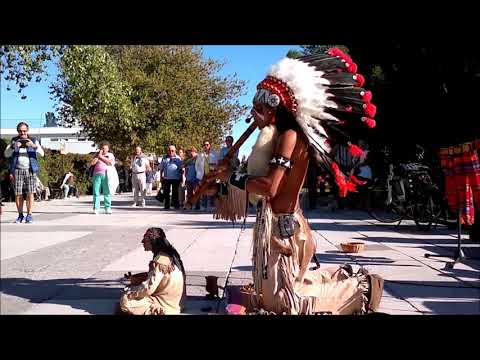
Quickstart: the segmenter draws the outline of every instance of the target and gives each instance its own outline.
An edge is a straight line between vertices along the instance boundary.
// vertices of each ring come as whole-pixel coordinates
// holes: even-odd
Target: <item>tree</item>
[[[148,151],[163,152],[165,147],[171,143],[187,146],[193,145],[200,146],[206,137],[214,144],[219,144],[225,132],[229,131],[234,121],[244,114],[246,107],[239,104],[238,97],[244,93],[245,83],[237,79],[236,75],[220,77],[219,72],[224,65],[210,59],[204,59],[201,48],[190,46],[40,46],[36,47],[6,47],[2,47],[10,81],[19,78],[28,82],[32,75],[42,76],[45,72],[44,62],[54,58],[58,60],[59,75],[49,91],[57,101],[58,122],[62,124],[82,126],[88,137],[97,142],[107,139],[111,141],[114,151],[122,157],[129,153],[133,144],[141,144]],[[30,63],[29,56],[33,58]]]
[[[188,146],[193,145],[200,146],[206,137],[214,144],[219,144],[224,134],[230,130],[233,122],[244,113],[245,107],[240,105],[237,99],[243,92],[245,83],[236,79],[235,75],[228,77],[221,77],[217,75],[223,64],[204,58],[202,49],[191,46],[113,46],[105,48],[115,60],[124,80],[132,87],[131,99],[136,108],[135,120],[137,124],[131,136],[143,144],[147,150],[161,152],[170,144]]]
[[[286,57],[294,59],[302,56],[305,55],[303,52],[295,49],[292,49],[287,52]]]
[[[349,54],[349,50],[347,46],[343,45],[302,45],[301,47],[303,55],[310,55],[320,53],[322,53],[329,49],[329,48],[336,47],[340,49],[347,54]]]
[[[82,125],[89,137],[95,140],[110,139],[118,152],[128,153],[134,144],[140,144],[148,151],[163,152],[167,145],[172,144],[188,146],[193,145],[199,146],[207,136],[214,143],[219,143],[224,133],[230,130],[232,124],[246,109],[239,104],[237,98],[242,94],[244,82],[236,80],[234,76],[221,78],[216,74],[223,64],[204,59],[201,49],[189,46],[73,46],[67,50],[60,63],[61,73],[53,88],[53,93],[59,101],[59,112],[61,119],[71,124],[78,122]]]
[[[0,76],[9,82],[14,82],[18,89],[18,93],[22,93],[35,76],[35,82],[40,82],[46,74],[46,62],[56,59],[63,54],[66,46],[48,45],[4,45],[0,47]],[[20,97],[26,99],[25,94]],[[7,90],[10,91],[11,89],[8,85]]]
[[[61,122],[72,125],[80,125],[89,138],[98,143],[103,140],[109,140],[112,144],[114,151],[123,152],[131,145],[131,134],[135,125],[134,120],[135,108],[130,99],[131,87],[123,80],[115,62],[102,46],[71,46],[66,49],[59,63],[59,74],[57,80],[52,86],[51,94],[57,99],[57,108]]]

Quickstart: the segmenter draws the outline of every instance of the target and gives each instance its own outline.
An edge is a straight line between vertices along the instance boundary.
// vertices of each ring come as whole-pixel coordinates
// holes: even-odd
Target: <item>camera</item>
[[[21,139],[18,141],[22,144],[21,147],[26,147],[26,145],[29,140],[27,139]]]

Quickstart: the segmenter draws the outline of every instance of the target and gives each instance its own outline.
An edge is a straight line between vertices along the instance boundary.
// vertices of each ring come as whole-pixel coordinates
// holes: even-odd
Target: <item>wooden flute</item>
[[[228,164],[233,157],[249,137],[253,133],[258,126],[254,120],[250,125],[235,143],[229,150],[223,159],[220,165]],[[192,207],[208,189],[215,181],[215,178],[207,178],[205,175],[204,178],[200,183],[198,188],[189,200],[185,204],[186,209],[191,209]],[[246,119],[246,122],[249,123],[253,116]]]

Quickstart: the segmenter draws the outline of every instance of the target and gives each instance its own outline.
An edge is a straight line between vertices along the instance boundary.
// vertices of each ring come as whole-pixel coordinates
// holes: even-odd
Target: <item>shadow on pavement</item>
[[[25,299],[34,304],[38,304],[45,303],[57,305],[63,305],[82,310],[90,314],[114,314],[115,307],[121,296],[125,284],[121,282],[121,279],[107,280],[71,278],[62,279],[40,280],[34,280],[23,278],[1,278],[1,293]],[[207,300],[204,296],[192,295],[187,295],[186,313],[195,313],[200,314],[206,312],[201,308],[209,304],[215,312],[218,300]]]
[[[176,222],[170,225],[183,226],[197,228],[201,229],[214,228],[236,229],[240,229],[243,225],[243,221],[239,221],[233,224],[229,222],[222,220],[214,220],[210,221],[182,221]],[[252,223],[247,222],[245,228],[249,229],[253,227]]]
[[[310,219],[328,219],[349,220],[372,220],[372,218],[366,211],[358,210],[337,210],[333,212],[325,208],[324,209],[308,210],[304,211],[304,215]]]
[[[427,231],[421,231],[417,229],[415,225],[404,224],[397,228],[395,226],[384,224],[375,224],[355,223],[335,222],[331,223],[315,222],[310,221],[309,224],[312,230],[321,231],[336,231],[341,232],[345,231],[354,232],[389,232],[403,234],[415,235],[419,234],[424,235],[453,236],[457,233],[453,230],[442,229]]]
[[[474,287],[457,283],[433,281],[413,281],[409,280],[399,281],[390,281],[386,280],[385,287],[391,293],[401,297],[409,299],[409,302],[416,303],[425,307],[435,314],[480,314],[480,287]],[[431,298],[439,299],[434,301],[427,301],[424,299],[433,299]]]
[[[369,241],[387,244],[392,243],[397,245],[402,244],[413,244],[422,245],[416,248],[425,249],[425,253],[431,253],[444,256],[447,258],[451,257],[456,252],[457,246],[457,240],[453,239],[445,239],[441,238],[437,239],[411,238],[405,238],[401,237],[397,238],[383,237],[368,237]],[[471,257],[480,259],[480,246],[477,244],[469,240],[462,240],[462,249],[464,252],[466,257]],[[465,264],[478,271],[476,276],[480,279],[480,260],[466,259]],[[462,270],[453,268],[455,269],[451,270],[453,276],[454,275],[459,276],[459,274]],[[364,238],[358,237],[357,238],[353,238],[353,240],[365,240]]]
[[[319,261],[321,265],[324,264],[337,264],[350,263],[354,262],[361,266],[376,265],[398,266],[407,267],[421,267],[420,265],[404,264],[395,264],[395,260],[385,257],[377,257],[350,254],[346,254],[340,251],[325,251],[327,252],[317,253],[316,256]]]

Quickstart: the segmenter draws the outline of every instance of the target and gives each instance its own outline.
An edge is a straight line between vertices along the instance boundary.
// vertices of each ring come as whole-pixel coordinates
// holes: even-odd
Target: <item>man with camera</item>
[[[29,125],[24,122],[20,122],[17,127],[18,136],[12,138],[10,145],[6,149],[4,154],[6,158],[11,157],[10,164],[10,178],[14,185],[16,204],[18,212],[18,216],[15,223],[20,223],[25,220],[25,223],[33,223],[32,211],[34,200],[34,195],[36,191],[36,175],[39,171],[39,165],[37,159],[37,154],[44,157],[44,152],[39,143],[36,139],[28,135]],[[23,192],[27,192],[27,216],[24,218],[23,209]]]

